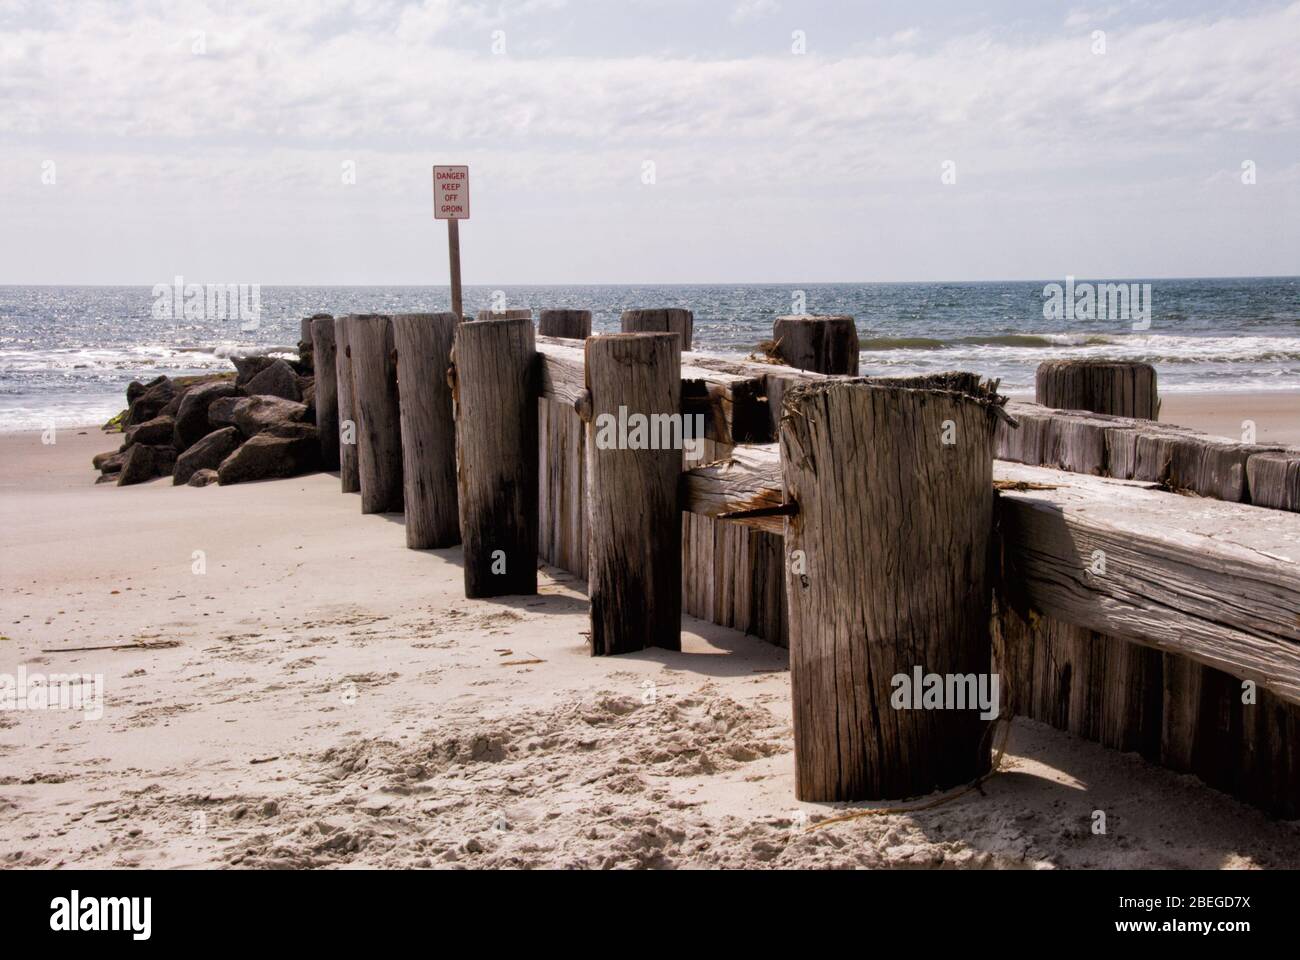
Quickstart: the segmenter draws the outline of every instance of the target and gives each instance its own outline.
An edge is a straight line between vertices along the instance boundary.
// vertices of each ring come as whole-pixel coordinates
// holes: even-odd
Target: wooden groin
[[[988,718],[952,711],[905,713],[892,704],[887,682],[913,667],[956,676],[1001,675],[1003,712],[1012,711],[1186,772],[1284,817],[1300,815],[1300,518],[1276,505],[1296,502],[1297,451],[1223,441],[1153,420],[1003,401],[973,373],[909,378],[857,378],[689,351],[689,322],[667,311],[644,311],[627,334],[589,338],[590,317],[542,314],[549,337],[523,317],[455,324],[450,396],[433,401],[439,418],[452,409],[467,597],[536,592],[536,559],[589,580],[593,654],[679,646],[681,612],[790,644],[799,797],[824,800],[902,798],[969,781],[987,768]],[[679,449],[598,446],[598,421],[622,408],[663,418],[676,412],[702,425],[698,460],[684,460]],[[396,379],[427,369],[402,353],[434,349],[409,338],[397,352]],[[413,426],[402,446],[418,445],[432,428]],[[344,357],[348,324],[334,328]],[[346,390],[339,379],[339,417],[344,418]]]
[[[1013,592],[1004,596],[995,617],[995,648],[1007,674],[1011,703],[1018,712],[1114,748],[1131,751],[1288,817],[1300,815],[1300,711],[1292,684],[1300,617],[1293,608],[1297,584],[1288,574],[1300,558],[1300,538],[1291,519],[1273,512],[1300,510],[1300,450],[1234,441],[1152,421],[1159,401],[1146,391],[1100,387],[1095,395],[1074,398],[1130,416],[1111,416],[1089,410],[1061,410],[1029,403],[1008,404],[1021,429],[998,428],[998,455],[1005,459],[1101,477],[1140,481],[1138,495],[1105,488],[1091,509],[1098,512],[1132,504],[1146,513],[1137,533],[1092,543],[1087,566],[1110,577],[1116,549],[1145,564],[1148,578],[1131,581],[1132,597],[1117,600],[1105,618],[1086,606],[1071,609]],[[1159,587],[1191,575],[1188,591],[1204,590],[1199,612],[1222,621],[1217,629],[1173,622],[1168,618],[1187,609],[1191,599],[1165,610]],[[1182,557],[1167,540],[1169,499],[1145,496],[1151,487],[1181,495],[1178,512],[1200,537]],[[1260,680],[1255,647],[1239,633],[1259,626],[1279,643]],[[1247,571],[1216,555],[1223,541],[1240,545],[1244,559],[1266,558],[1262,571]],[[1154,374],[1140,369],[1128,375],[1111,363],[1114,383],[1154,383]],[[1160,628],[1141,626],[1143,604],[1162,613]],[[1187,639],[1233,646],[1180,650]],[[1043,535],[1033,525],[1011,540],[1028,543]],[[1173,640],[1152,647],[1147,638],[1181,630]],[[1255,573],[1280,575],[1273,584],[1256,584]],[[1290,600],[1273,605],[1270,591],[1290,592]],[[1057,587],[1059,599],[1072,595],[1073,587]],[[1250,609],[1264,596],[1263,610]],[[1237,508],[1244,502],[1266,509]]]

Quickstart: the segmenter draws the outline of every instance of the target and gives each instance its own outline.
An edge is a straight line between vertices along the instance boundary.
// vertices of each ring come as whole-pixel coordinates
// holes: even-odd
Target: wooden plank
[[[1251,679],[1286,700],[1300,703],[1300,516],[1207,499],[1190,499],[1130,482],[1079,475],[1009,463],[997,463],[994,476],[1002,484],[1040,484],[1051,489],[1002,490],[999,511],[1004,547],[1025,600],[1040,613],[1098,632],[1179,653],[1243,679]],[[682,482],[683,509],[715,516],[756,502],[770,504],[780,495],[779,458],[769,446],[746,447],[725,466],[714,464],[688,471]],[[1104,555],[1106,576],[1090,573],[1095,549]]]
[[[725,517],[729,514],[776,508],[784,504],[779,475],[779,451],[775,445],[737,445],[731,448],[726,458],[699,466],[682,473],[681,484],[683,510],[709,517]],[[783,529],[783,522],[777,517],[777,529]]]
[[[571,405],[543,398],[538,399],[539,446],[539,556],[546,562],[586,579],[587,573],[585,482],[586,462],[584,424]]]
[[[788,646],[788,623],[786,612],[784,577],[784,538],[781,530],[761,529],[746,523],[712,518],[696,513],[683,513],[683,612],[703,620],[763,638],[780,646]]]
[[[1284,699],[1300,702],[1300,517],[1211,500],[1189,500],[1127,482],[1059,473],[1040,468],[1003,464],[995,475],[1003,481],[1048,485],[1053,489],[1002,490],[998,514],[1007,569],[1003,575],[1020,590],[1023,604],[1071,624],[1188,656],[1195,661],[1256,682]]]
[[[1004,605],[998,605],[993,620],[995,663],[1002,680],[1005,709],[1119,750],[1138,752],[1149,761],[1192,775],[1283,818],[1300,816],[1300,705],[1286,702],[1264,690],[1256,690],[1256,703],[1243,703],[1241,680],[1174,653],[1167,653],[1081,628],[1032,611],[1024,618]]]
[[[1029,610],[1023,617],[1004,603],[998,603],[993,618],[993,637],[996,668],[1002,679],[1005,708],[1013,714],[1044,722],[1118,750],[1138,752],[1154,762],[1160,758],[1162,727],[1162,653]]]

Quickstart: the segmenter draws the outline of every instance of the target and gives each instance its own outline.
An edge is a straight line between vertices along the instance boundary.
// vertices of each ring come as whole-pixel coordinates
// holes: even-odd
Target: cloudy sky
[[[0,283],[157,283],[181,274],[192,281],[362,284],[446,282],[446,229],[432,219],[431,164],[469,163],[473,218],[461,228],[466,283],[737,282],[1095,278],[1297,274],[1300,264],[1300,3],[1118,0],[1084,5],[1027,0],[904,2],[757,0],[323,0],[315,3],[165,0],[0,0]]]

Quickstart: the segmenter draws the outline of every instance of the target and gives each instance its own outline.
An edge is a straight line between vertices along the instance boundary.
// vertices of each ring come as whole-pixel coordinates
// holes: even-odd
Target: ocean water
[[[1046,282],[878,283],[804,285],[619,285],[466,287],[465,313],[491,306],[591,309],[596,332],[616,332],[622,309],[673,305],[695,311],[695,349],[742,357],[771,334],[774,317],[793,312],[854,315],[858,324],[863,373],[902,374],[961,369],[1001,379],[1004,393],[1032,393],[1034,369],[1041,360],[1071,357],[1102,357],[1154,363],[1162,392],[1300,390],[1300,278],[1153,280],[1149,329],[1133,330],[1133,320],[1045,317]],[[413,312],[449,309],[447,287],[260,287],[257,325],[216,316],[175,320],[163,315],[175,300],[148,287],[0,287],[0,431],[102,422],[122,409],[129,380],[230,369],[229,356],[250,350],[295,351],[300,318],[314,313]]]

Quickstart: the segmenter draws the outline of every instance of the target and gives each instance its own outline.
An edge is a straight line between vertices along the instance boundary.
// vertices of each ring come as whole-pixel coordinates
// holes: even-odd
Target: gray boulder
[[[205,469],[215,470],[240,444],[242,436],[235,427],[226,427],[214,431],[201,438],[177,457],[172,476],[174,485],[182,485],[188,483],[196,472]]]
[[[105,473],[114,473],[120,470],[125,457],[125,450],[119,449],[117,450],[96,454],[92,460],[94,468]]]
[[[300,401],[302,396],[294,369],[283,359],[276,359],[243,384],[244,392],[250,396],[258,395],[278,397],[295,402]]]
[[[219,482],[223,485],[267,479],[289,477],[316,469],[319,463],[320,448],[317,439],[306,437],[279,437],[268,433],[258,433],[228,456],[221,464],[218,470]]]
[[[283,422],[270,425],[263,432],[275,437],[295,439],[310,439],[319,441],[319,433],[317,428],[312,424],[305,422]]]
[[[137,443],[128,448],[120,471],[117,475],[117,485],[136,484],[171,473],[175,460],[175,450],[171,446],[153,445]]]
[[[210,425],[215,429],[225,426],[235,426],[235,409],[238,403],[245,398],[238,396],[219,398],[212,402],[208,408],[207,414]]]
[[[234,423],[246,437],[251,437],[276,424],[304,422],[307,410],[305,405],[281,398],[268,396],[250,396],[239,400],[234,406],[232,416]]]
[[[172,442],[175,424],[174,418],[163,413],[151,419],[127,428],[124,435],[124,445],[128,447],[136,443],[151,445],[168,444]]]
[[[189,479],[187,485],[195,487],[201,487],[217,483],[219,478],[218,473],[215,469],[205,468],[194,472]]]
[[[167,379],[165,376],[160,376],[146,384],[139,381],[132,381],[128,386],[126,392],[128,406],[133,403],[149,389]]]
[[[254,377],[263,370],[275,362],[275,358],[263,355],[251,355],[249,356],[232,357],[231,360],[237,370],[236,385],[243,387]]]
[[[176,389],[170,379],[164,376],[150,382],[145,387],[130,404],[129,414],[126,422],[127,426],[142,424],[158,416],[163,410],[176,396]]]
[[[225,398],[240,396],[240,389],[228,381],[212,381],[196,385],[186,392],[179,405],[175,423],[174,442],[178,450],[185,450],[216,429],[209,421],[209,409],[213,402]]]

